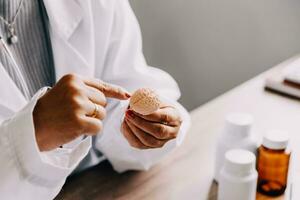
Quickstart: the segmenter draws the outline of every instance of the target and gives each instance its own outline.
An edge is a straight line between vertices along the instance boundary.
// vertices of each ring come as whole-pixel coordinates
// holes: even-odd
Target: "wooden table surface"
[[[187,199],[191,200],[195,199],[202,200],[207,199],[212,200],[216,199],[217,193],[217,186],[213,183],[214,153],[216,137],[218,132],[223,124],[224,116],[230,112],[247,112],[252,114],[255,118],[255,124],[253,128],[254,133],[259,139],[266,130],[275,128],[282,129],[289,131],[292,136],[292,142],[300,144],[300,136],[298,132],[300,129],[300,101],[275,94],[264,90],[264,81],[266,76],[272,71],[282,69],[289,61],[277,66],[267,72],[262,74],[200,107],[191,112],[192,121],[192,125],[184,144],[172,153],[158,165],[146,172],[129,172],[122,174],[118,174],[113,171],[109,163],[105,162],[93,168],[69,178],[56,200],[74,200],[127,199],[134,200],[147,199],[151,200],[156,199]],[[270,199],[260,195],[256,199]],[[293,152],[299,151],[296,147]],[[279,197],[278,199],[284,199],[284,197]]]

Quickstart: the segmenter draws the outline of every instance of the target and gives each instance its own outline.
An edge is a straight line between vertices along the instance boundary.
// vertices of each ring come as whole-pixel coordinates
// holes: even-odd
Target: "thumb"
[[[114,98],[122,100],[125,100],[131,97],[130,93],[120,86],[115,85],[104,82],[98,79],[88,78],[90,79],[83,79],[83,82],[87,85],[91,87],[93,87],[101,91],[106,97],[110,98]]]

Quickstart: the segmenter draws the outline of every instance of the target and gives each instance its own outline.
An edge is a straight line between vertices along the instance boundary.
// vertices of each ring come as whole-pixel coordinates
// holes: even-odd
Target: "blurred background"
[[[295,0],[130,0],[132,6],[141,26],[143,37],[144,54],[149,65],[161,68],[170,73],[178,82],[182,92],[181,103],[191,110],[275,65],[288,58],[300,53],[300,0]]]

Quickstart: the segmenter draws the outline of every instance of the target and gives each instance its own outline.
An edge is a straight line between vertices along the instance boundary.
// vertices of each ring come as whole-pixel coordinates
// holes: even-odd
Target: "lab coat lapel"
[[[76,34],[76,37],[72,37],[79,27],[82,22],[83,18],[83,6],[85,2],[80,3],[80,0],[44,0],[45,5],[49,19],[50,24],[49,31],[50,29],[51,40],[54,58],[55,67],[56,75],[56,79],[59,80],[63,75],[69,73],[73,73],[88,76],[92,75],[91,65],[86,57],[86,51],[88,50],[85,45],[80,46],[79,44],[85,42],[89,34]]]
[[[69,40],[78,27],[83,18],[81,5],[75,0],[44,0],[44,2],[50,22],[50,32],[55,64],[56,76],[57,80],[66,73],[75,73],[88,76],[92,75],[92,70],[90,70],[90,65],[85,57],[84,57],[82,52],[86,51],[86,48],[81,49],[75,46],[74,43]],[[0,97],[0,108],[5,107],[14,112],[19,110],[26,105],[27,102],[23,95],[9,76],[0,62],[0,91],[2,91]],[[80,37],[75,38],[80,41],[84,41],[85,34]]]
[[[10,77],[7,72],[4,68],[0,62],[0,89],[1,93],[0,98],[0,107],[4,107],[8,108],[6,109],[11,111],[11,113],[5,112],[8,116],[9,115],[19,110],[24,106],[25,106],[27,101],[21,92],[17,87],[16,85]]]

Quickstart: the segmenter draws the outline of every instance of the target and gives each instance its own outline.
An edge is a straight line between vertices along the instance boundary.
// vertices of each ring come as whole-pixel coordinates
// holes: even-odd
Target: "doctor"
[[[139,26],[127,0],[0,0],[0,32],[2,37],[0,47],[0,155],[0,192],[2,200],[42,200],[53,199],[60,191],[68,175],[97,164],[105,159],[109,160],[115,170],[121,172],[128,170],[147,170],[182,142],[189,124],[188,112],[176,101],[180,96],[178,86],[169,74],[158,69],[147,66],[143,56]],[[130,92],[142,87],[155,88],[163,99],[163,106],[153,114],[146,116],[139,115],[127,109]]]

